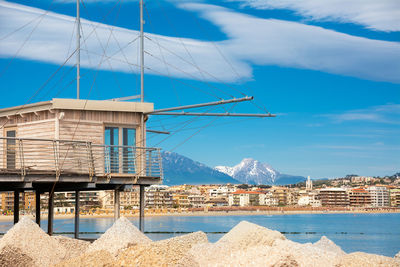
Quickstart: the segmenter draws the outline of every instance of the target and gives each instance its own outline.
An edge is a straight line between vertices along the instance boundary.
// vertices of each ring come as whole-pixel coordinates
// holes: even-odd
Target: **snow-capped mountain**
[[[227,183],[238,184],[241,183],[228,175],[220,172],[201,163],[194,161],[191,159],[176,153],[170,152],[162,152],[163,167],[164,175],[164,179],[163,183],[168,185],[189,184],[225,184]]]
[[[290,184],[300,182],[305,180],[305,177],[288,175],[280,173],[269,165],[253,159],[251,158],[244,158],[240,163],[233,167],[223,166],[216,166],[215,169],[232,177],[235,179],[247,184],[254,184],[261,185],[259,184],[274,185],[272,184],[279,185]]]

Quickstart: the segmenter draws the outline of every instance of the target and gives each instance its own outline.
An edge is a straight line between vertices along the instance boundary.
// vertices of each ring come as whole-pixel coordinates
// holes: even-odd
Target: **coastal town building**
[[[228,200],[227,202],[226,198],[211,198],[205,201],[205,206],[208,207],[224,207],[228,206]]]
[[[225,185],[227,186],[220,186],[217,188],[213,188],[209,190],[209,198],[228,198],[228,195],[236,191],[236,189],[234,186],[230,185]]]
[[[363,188],[352,188],[348,190],[349,202],[350,206],[359,207],[371,206],[371,193]]]
[[[307,191],[311,191],[313,188],[313,184],[311,178],[310,180],[310,176],[307,177],[306,185],[306,189]]]
[[[145,199],[146,207],[149,208],[171,208],[173,205],[173,197],[172,192],[168,190],[168,186],[164,185],[153,185],[146,189],[145,194]]]
[[[278,204],[279,206],[283,206],[287,205],[289,201],[288,196],[289,198],[289,189],[286,187],[273,187],[269,190],[272,192],[274,198],[278,199]]]
[[[196,208],[200,208],[205,206],[205,197],[202,195],[199,194],[193,195],[194,194],[190,195],[189,194],[188,198],[190,206],[191,207]]]
[[[185,193],[174,193],[176,194],[172,194],[173,204],[174,207],[179,208],[189,208],[190,206],[189,197],[188,199],[189,194]]]
[[[395,207],[399,207],[400,209],[400,188],[393,188],[389,190],[390,198],[390,206]]]
[[[228,198],[228,202],[229,206],[256,206],[260,205],[260,195],[264,194],[258,191],[251,191],[239,190],[229,194]]]
[[[262,206],[278,206],[279,202],[277,198],[275,198],[271,191],[268,190],[259,195],[259,204]]]
[[[390,205],[389,196],[389,191],[386,186],[371,186],[366,189],[370,194],[371,196],[371,206],[376,207],[387,207]]]
[[[341,188],[327,188],[319,190],[319,197],[322,206],[348,206],[349,202],[348,195],[345,189]]]

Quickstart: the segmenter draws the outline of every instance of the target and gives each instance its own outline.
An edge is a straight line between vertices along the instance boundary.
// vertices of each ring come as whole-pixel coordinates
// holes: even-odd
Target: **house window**
[[[106,147],[106,166],[108,166],[108,172],[115,173],[135,173],[136,159],[136,152],[135,148],[136,142],[136,131],[134,128],[112,127],[105,127],[105,131],[104,136],[105,138],[104,143]]]
[[[7,152],[6,157],[7,169],[16,169],[16,140],[14,139],[7,139],[7,143],[6,141],[7,147]],[[15,138],[16,136],[16,131],[14,130],[9,130],[6,132],[6,136],[11,138]]]

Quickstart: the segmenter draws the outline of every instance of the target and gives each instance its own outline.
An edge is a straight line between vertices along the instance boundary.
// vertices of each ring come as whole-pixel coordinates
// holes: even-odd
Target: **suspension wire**
[[[76,66],[76,64],[75,64],[71,66],[70,67],[67,71],[64,71],[63,75],[57,80],[53,86],[48,89],[41,98],[42,99],[46,98],[49,93],[60,83],[64,80],[65,76],[66,78],[67,76]]]
[[[38,21],[34,27],[30,32],[27,37],[23,42],[22,44],[8,62],[8,63],[0,72],[0,78],[6,72],[15,59],[19,54],[28,41],[31,37],[33,33],[37,28],[40,24],[44,18],[46,16],[42,16],[39,21]]]
[[[184,144],[196,135],[201,131],[210,126],[217,120],[219,119],[219,117],[215,117],[214,119],[210,121],[210,122],[199,129],[198,130],[183,141],[174,147],[170,150],[171,152],[178,148],[179,147]],[[234,103],[230,109],[229,108],[229,112],[232,111],[237,104],[238,103]]]
[[[107,62],[111,70],[111,72],[115,81],[115,82],[121,93],[121,95],[123,91],[121,86],[112,66],[112,65],[108,59]],[[102,49],[104,54],[108,53],[107,52],[104,47],[98,35],[98,33],[92,22],[89,19],[89,25],[91,25],[93,29],[97,40],[100,45],[101,49]],[[115,21],[118,18],[121,7],[121,1],[118,1],[118,8],[116,17]],[[84,8],[88,15],[89,15],[88,8],[87,10],[86,6],[83,2],[83,0],[81,1],[82,3]],[[112,33],[115,27],[110,25],[110,31],[112,35]],[[110,41],[109,39],[108,42]]]
[[[211,42],[217,51],[221,56],[224,61],[229,65],[233,72],[239,79],[241,78],[239,74],[233,65],[228,59],[222,52],[220,48],[218,46],[215,41],[214,41],[210,38],[209,42]],[[190,12],[188,12],[193,18],[193,20],[202,31],[204,33],[209,36],[208,32],[198,23],[198,19]],[[265,111],[266,113],[270,113],[269,112],[266,107],[262,104],[260,106],[252,101],[251,103],[259,109]],[[240,90],[237,89],[230,85],[226,85],[233,89],[243,94]],[[168,14],[165,12],[163,12],[164,16],[167,16],[164,14]],[[159,6],[163,9],[162,5],[159,4]],[[245,88],[247,89],[251,91],[253,91],[249,88]]]
[[[197,78],[193,75],[188,72],[181,69],[169,63],[166,62],[164,63],[171,67],[177,70],[194,79],[197,80]],[[145,51],[145,53],[154,58],[158,60],[158,61],[162,61],[159,57],[155,56],[147,51]],[[212,94],[210,95],[212,95],[219,99],[220,100],[222,100],[222,98],[217,96],[218,95]]]
[[[159,42],[157,40],[157,46],[158,44],[159,51],[162,57],[164,64],[165,67],[167,72],[167,77],[168,77],[170,82],[175,96],[180,106],[181,104],[181,102],[178,94],[177,91],[175,84],[172,79],[170,71],[166,63],[166,61],[163,53],[162,52]],[[154,33],[154,30],[152,26],[149,13],[145,4],[145,10],[147,14],[147,16],[149,20],[149,24],[153,31]],[[150,38],[146,36],[143,36],[146,38],[150,40]]]
[[[223,53],[216,43],[210,39],[210,41],[221,56],[224,61],[229,65],[233,72],[239,79],[241,78],[239,74],[233,65]],[[203,33],[205,33],[208,35],[207,31],[199,24],[197,20],[191,12],[189,12],[193,18],[193,19],[197,25],[197,27],[201,29]],[[266,112],[267,113],[269,113],[268,109],[261,103],[261,106],[252,101],[251,103],[256,107]],[[254,91],[249,87],[248,87],[247,90]]]
[[[218,78],[210,73],[202,69],[197,65],[190,62],[176,53],[164,46],[160,45],[161,47],[173,55],[177,57],[183,61],[199,69],[201,72],[206,74],[217,81],[218,82],[223,84],[239,93],[244,96],[248,96],[247,95],[233,87],[222,80]],[[148,37],[147,37],[150,41],[154,42],[155,41]],[[233,96],[227,93],[224,94],[226,94],[232,97],[234,97]]]
[[[50,11],[51,13],[51,7],[58,1],[52,0],[51,1],[51,2],[49,5],[47,10],[44,10],[45,12],[37,16],[31,20],[19,27],[20,28],[15,29],[9,33],[0,38],[0,41],[2,41],[6,39],[17,32],[23,29],[27,26],[34,22],[35,20],[39,19],[44,16],[46,16]],[[66,0],[64,0],[60,2],[65,4]]]
[[[184,123],[180,123],[183,124],[185,124],[177,130],[173,132],[173,133],[166,137],[162,140],[156,144],[154,145],[157,146],[173,136],[180,132],[180,131],[200,118],[200,116],[195,116],[195,117],[188,120]],[[210,111],[214,110],[218,107],[213,106],[206,110],[204,113],[206,113]]]
[[[190,84],[186,82],[184,82],[180,79],[179,79],[172,77],[170,78],[174,79],[177,83],[178,82],[192,88],[204,93],[211,96],[219,98],[219,97],[213,94],[202,89]],[[158,73],[160,75],[165,75],[159,71],[156,70],[151,68],[152,67],[145,67],[149,70],[155,72],[153,73]],[[221,98],[220,98],[221,100],[223,99]]]
[[[34,97],[36,97],[39,93],[50,81],[60,70],[71,58],[76,52],[77,50],[76,48],[73,53],[65,60],[63,64],[58,67],[56,71],[54,71],[50,77],[43,83],[41,87],[39,87],[31,97],[16,111],[14,115],[18,114]],[[10,119],[7,119],[0,128],[0,129],[5,127],[4,126],[8,123]]]
[[[226,86],[245,96],[247,95],[243,93],[243,92],[226,83],[214,76],[204,70],[200,69],[200,67],[195,64],[199,71],[200,72],[204,72],[208,75],[212,77],[217,81],[222,83]],[[177,36],[178,36],[177,31],[173,24],[167,15],[168,13],[164,11],[162,13]],[[180,41],[182,45],[185,49],[189,55],[192,59],[193,63],[195,63],[195,62],[191,54],[187,48],[185,44],[182,39],[183,38],[177,37]],[[165,9],[164,8],[157,0],[157,2],[161,8],[161,9]],[[215,47],[215,44],[212,40],[211,42]],[[221,53],[218,48],[217,49],[219,53]],[[167,51],[168,49],[164,47]],[[171,51],[168,52],[172,53]],[[197,19],[196,22],[197,24]]]
[[[199,80],[212,89],[214,88],[215,89],[227,95],[232,98],[234,97],[230,94],[222,90],[217,87],[212,85],[208,82],[207,82],[203,73],[199,66],[196,63],[192,55],[187,48],[187,47],[184,43],[181,38],[178,37],[177,40],[178,39],[193,63],[189,62],[181,57],[179,55],[178,58],[179,58],[196,68],[200,74],[202,78],[202,79]],[[160,53],[163,58],[164,62],[165,65],[166,63],[161,48],[162,47],[160,44],[159,39],[160,38],[155,35],[154,34],[154,38],[158,39],[156,41],[152,40],[149,36],[146,36],[147,39],[155,43],[159,46]],[[147,14],[148,12],[149,22],[150,20],[150,16],[148,10],[146,9]]]

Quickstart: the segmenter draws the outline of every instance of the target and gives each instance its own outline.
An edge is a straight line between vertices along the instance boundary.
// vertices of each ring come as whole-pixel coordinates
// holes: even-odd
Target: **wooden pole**
[[[114,192],[114,217],[115,221],[120,218],[120,191],[117,189],[115,189]]]
[[[36,219],[35,217],[36,222],[39,226],[40,228],[41,221],[40,214],[41,216],[40,209],[40,191],[36,190],[35,193],[35,203],[36,209],[35,211],[36,215]]]
[[[19,193],[21,193],[17,190],[15,190],[14,193],[14,224],[18,223],[19,219]]]
[[[144,185],[140,185],[140,197],[139,201],[140,206],[139,222],[139,228],[141,232],[144,232],[144,215],[145,197],[144,193],[145,191],[145,187]]]
[[[80,208],[80,204],[79,199],[80,193],[77,189],[77,191],[75,191],[75,220],[74,235],[75,239],[78,239],[79,237],[79,222]]]
[[[51,236],[53,233],[53,228],[54,210],[54,192],[49,192],[48,210],[48,234]]]

